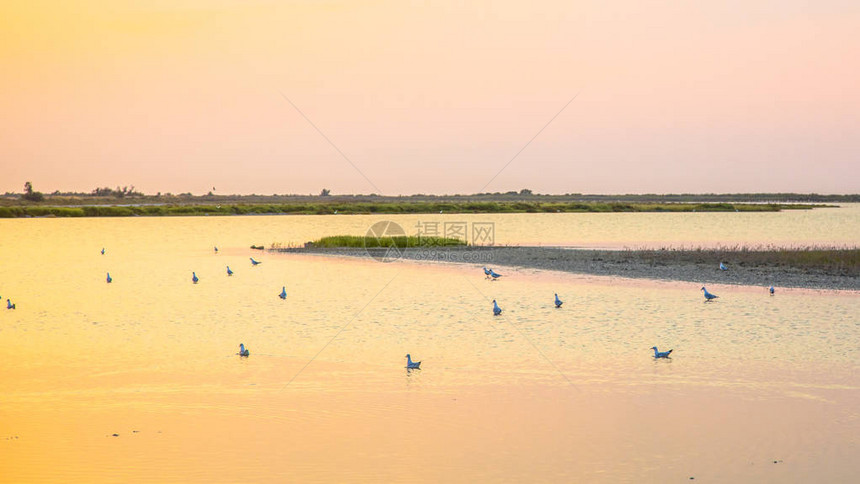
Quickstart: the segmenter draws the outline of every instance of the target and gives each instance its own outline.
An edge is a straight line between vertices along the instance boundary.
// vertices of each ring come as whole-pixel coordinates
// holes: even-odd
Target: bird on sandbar
[[[228,265],[226,271],[228,276],[232,276],[233,275],[233,271],[231,270],[229,266]]]
[[[704,286],[700,289],[704,292],[705,302],[708,302],[719,297],[720,296],[718,296],[707,291],[707,290]]]
[[[561,308],[563,301],[561,301],[556,292],[555,297],[555,307],[557,308]]]
[[[105,253],[105,248],[102,248],[101,250],[101,254],[104,255]]]
[[[407,360],[407,364],[406,368],[409,369],[420,369],[421,361],[415,362],[414,363],[411,359],[411,355],[407,354],[406,356]]]
[[[197,284],[199,280],[200,279],[196,276],[196,272],[192,272],[192,282],[195,284]]]
[[[485,278],[489,279],[490,278],[491,270],[486,268],[487,267],[483,267],[483,270],[485,274]]]
[[[501,274],[495,273],[491,268],[490,271],[490,275],[492,278],[492,280],[495,280],[502,276]]]
[[[240,343],[239,348],[240,346],[239,356],[242,357],[248,357],[249,355],[249,350],[245,348],[243,343]]]
[[[106,277],[106,281],[107,283],[111,283],[112,282],[112,278],[109,272],[108,272]]]
[[[719,265],[719,269],[723,271],[727,271],[728,269],[728,267],[722,262],[720,262]]]
[[[497,300],[493,300],[493,312],[494,316],[497,316],[501,314],[502,310],[498,305],[496,301]]]
[[[217,253],[219,252],[219,250],[217,246],[214,246],[214,252]]]
[[[281,293],[279,295],[280,298],[285,300],[287,296],[286,289],[285,291],[285,286],[283,286],[282,289]]]
[[[775,290],[774,286],[772,286],[769,288],[769,292],[771,296],[773,296],[775,292]]]
[[[659,352],[656,346],[655,346],[650,349],[653,349],[655,354],[654,353],[654,358],[669,358],[671,353],[672,353],[673,349],[671,349],[665,352]]]
[[[7,309],[16,309],[16,305],[12,303],[11,303],[10,299],[7,299]]]
[[[250,260],[253,266],[255,266],[261,263],[261,261],[257,261],[253,258],[251,256]]]

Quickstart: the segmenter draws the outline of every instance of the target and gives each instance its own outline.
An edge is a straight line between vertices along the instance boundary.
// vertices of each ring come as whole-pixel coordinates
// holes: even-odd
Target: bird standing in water
[[[494,316],[497,316],[501,314],[502,310],[498,305],[496,301],[497,300],[494,300],[492,301],[494,306],[493,308],[493,312]]]
[[[706,288],[704,286],[700,289],[705,292],[704,293],[705,301],[708,302],[719,297],[719,296],[713,294],[708,292]]]

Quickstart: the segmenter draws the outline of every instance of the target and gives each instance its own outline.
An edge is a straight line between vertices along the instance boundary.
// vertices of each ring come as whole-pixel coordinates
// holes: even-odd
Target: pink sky
[[[176,0],[40,1],[3,3],[0,7],[0,191],[20,192],[26,180],[42,191],[89,191],[98,186],[133,185],[144,192],[241,193],[318,193],[324,186],[336,193],[467,193],[529,189],[543,193],[776,192],[860,193],[860,3],[853,1],[614,1],[486,2]],[[348,162],[283,96],[287,96],[346,157]]]

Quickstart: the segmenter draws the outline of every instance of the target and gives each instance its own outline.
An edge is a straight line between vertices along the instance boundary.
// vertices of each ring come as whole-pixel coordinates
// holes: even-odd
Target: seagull
[[[496,301],[497,300],[493,300],[493,306],[494,304],[493,310],[494,316],[497,316],[501,314],[502,310],[498,305]]]
[[[109,273],[108,271],[107,275],[106,280],[107,283],[111,283],[112,282],[112,278]]]
[[[555,295],[555,307],[557,308],[561,308],[563,301],[561,301],[558,297],[557,292]]]
[[[416,362],[412,362],[410,354],[406,355],[407,360],[407,364],[406,368],[409,369],[420,369],[420,365],[421,363],[420,361]]]
[[[723,271],[727,271],[728,269],[728,267],[722,262],[720,262],[719,267],[719,269]]]
[[[500,277],[501,277],[501,275],[497,273],[495,273],[491,268],[490,270],[490,275],[493,279],[494,280]]]
[[[769,292],[771,296],[773,296],[775,291],[774,285],[769,288]]]
[[[199,279],[196,275],[196,272],[193,272],[192,281],[194,284],[198,283]]]
[[[281,294],[280,292],[279,296],[281,299],[286,299],[287,295],[285,288],[285,285],[282,289]]]
[[[255,266],[261,263],[260,261],[256,261],[255,259],[251,257],[250,260],[253,266]]]
[[[12,303],[11,303],[10,299],[7,299],[7,309],[16,309],[16,305]]]
[[[233,271],[228,267],[230,266],[227,266],[227,274],[228,276],[232,276],[233,275]]]
[[[240,357],[248,357],[249,355],[249,350],[244,347],[244,344],[240,343],[240,349],[239,353],[238,353]]]
[[[485,274],[485,278],[489,279],[492,271],[491,270],[486,268],[487,267],[483,267],[483,270]]]
[[[663,352],[659,352],[656,346],[651,348],[652,349],[653,349],[655,354],[653,358],[669,358],[669,356],[672,352],[674,350],[670,349],[669,351]]]
[[[708,292],[706,288],[704,286],[700,289],[704,292],[705,302],[707,302],[719,297],[719,296],[713,294]]]
[[[101,254],[103,255],[105,254],[105,250],[103,247],[101,250]]]

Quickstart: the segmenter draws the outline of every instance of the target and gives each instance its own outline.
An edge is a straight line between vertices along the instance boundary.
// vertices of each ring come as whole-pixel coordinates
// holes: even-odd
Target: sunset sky
[[[52,1],[0,2],[0,191],[20,192],[27,180],[39,191],[88,191],[101,186],[133,185],[144,193],[173,192],[236,194],[317,193],[326,186],[334,193],[443,194],[530,189],[543,193],[774,192],[858,193],[860,186],[860,3],[855,0],[601,1],[492,2],[474,1],[350,1],[176,0]]]

